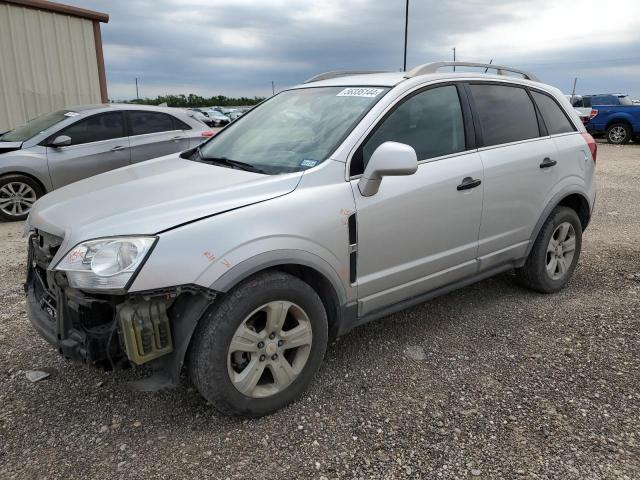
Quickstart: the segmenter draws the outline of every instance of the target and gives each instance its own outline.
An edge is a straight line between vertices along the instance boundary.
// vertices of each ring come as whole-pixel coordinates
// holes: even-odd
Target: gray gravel
[[[599,145],[598,169],[600,190],[594,219],[585,236],[581,261],[569,288],[558,294],[546,297],[514,286],[508,274],[492,279],[357,329],[330,346],[321,372],[301,401],[267,418],[249,421],[222,417],[186,384],[174,391],[140,395],[126,390],[125,382],[135,377],[133,372],[104,373],[64,361],[29,327],[21,287],[25,265],[25,247],[20,224],[0,224],[0,251],[5,265],[0,271],[0,478],[97,478],[443,478],[640,479],[640,207],[640,147]],[[45,372],[51,375],[33,383],[26,377],[28,370]]]

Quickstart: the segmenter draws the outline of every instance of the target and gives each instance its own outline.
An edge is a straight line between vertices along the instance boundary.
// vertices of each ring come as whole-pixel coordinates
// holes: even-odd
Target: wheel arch
[[[568,192],[561,192],[557,194],[547,206],[537,222],[530,239],[529,245],[526,252],[525,258],[528,257],[535,241],[544,223],[553,210],[559,206],[564,206],[573,209],[577,214],[580,220],[583,231],[587,228],[591,217],[591,210],[588,198],[583,192],[577,191],[570,191]]]
[[[606,124],[605,129],[606,130],[607,130],[612,126],[620,123],[625,124],[631,129],[632,135],[633,133],[633,128],[631,120],[625,116],[616,116],[616,117],[609,119]]]
[[[42,180],[36,176],[30,173],[22,171],[15,171],[5,171],[0,174],[0,179],[1,179],[7,176],[14,175],[21,175],[29,178],[36,182],[42,190],[43,195],[49,192]]]
[[[248,259],[234,267],[214,282],[210,288],[223,294],[229,291],[241,282],[259,273],[271,270],[281,271],[297,277],[309,284],[319,296],[325,307],[327,315],[330,339],[336,337],[345,318],[344,312],[348,300],[342,280],[329,263],[313,254],[307,252],[295,250],[283,250],[276,252],[267,252]]]

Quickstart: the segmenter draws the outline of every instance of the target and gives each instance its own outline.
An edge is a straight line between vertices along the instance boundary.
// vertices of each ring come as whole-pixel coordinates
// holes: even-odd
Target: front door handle
[[[474,188],[480,185],[482,180],[478,179],[474,179],[471,177],[466,177],[461,181],[463,182],[456,187],[458,191],[470,189]]]
[[[112,152],[115,152],[123,150],[128,147],[120,146],[116,146],[111,149]]]
[[[184,136],[176,136],[171,139],[175,142],[176,142],[181,140],[185,138]]]
[[[557,163],[557,161],[556,160],[552,160],[548,157],[544,158],[542,163],[538,166],[541,168],[548,168],[556,165]]]

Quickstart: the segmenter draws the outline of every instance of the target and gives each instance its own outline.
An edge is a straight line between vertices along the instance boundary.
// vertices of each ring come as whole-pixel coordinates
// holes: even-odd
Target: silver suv
[[[52,112],[35,118],[23,125],[0,135],[0,220],[24,220],[35,201],[47,192],[68,184],[103,172],[164,155],[182,151],[195,146],[214,134],[189,112],[175,108],[153,107],[133,105],[106,104],[74,107]]]
[[[527,73],[493,65],[499,75],[437,72],[452,63],[422,65],[408,72],[349,75],[348,71],[323,74],[265,101],[198,148],[105,173],[52,192],[37,202],[29,217],[30,247],[26,287],[29,317],[36,329],[66,357],[109,368],[147,364],[153,373],[134,387],[148,390],[177,385],[183,368],[202,395],[224,413],[259,417],[280,408],[300,396],[317,372],[329,341],[355,327],[501,272],[514,269],[521,284],[543,293],[557,292],[567,284],[578,262],[583,231],[588,225],[596,196],[593,181],[596,146],[563,94]]]

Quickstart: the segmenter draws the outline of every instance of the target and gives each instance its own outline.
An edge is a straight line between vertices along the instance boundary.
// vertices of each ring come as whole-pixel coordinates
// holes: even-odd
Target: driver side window
[[[83,144],[125,137],[124,121],[122,112],[111,112],[107,113],[97,114],[81,120],[71,125],[56,135],[65,135],[71,137],[71,145]]]
[[[419,161],[459,152],[465,150],[464,124],[461,107],[456,87],[452,85],[447,85],[426,90],[414,95],[399,105],[374,131],[359,149],[352,159],[351,166],[351,175],[361,174],[376,148],[386,141],[400,142],[412,146],[415,150]]]

